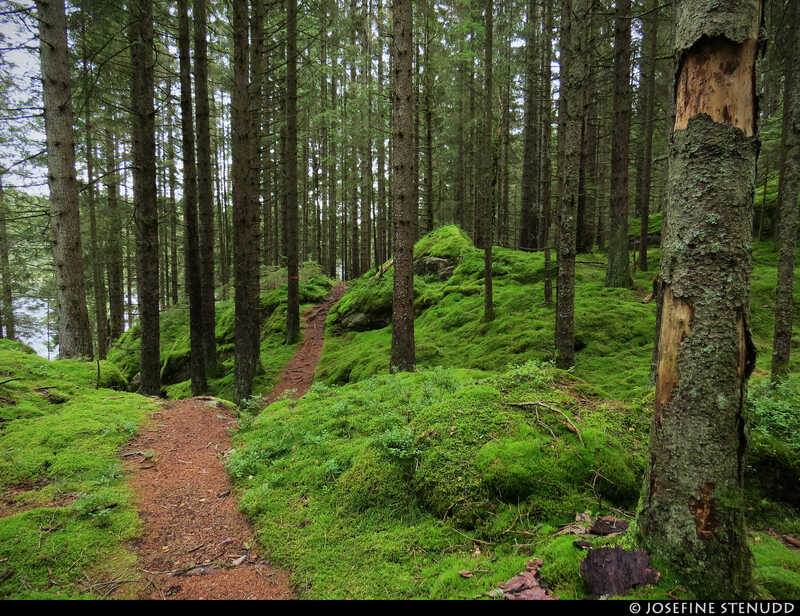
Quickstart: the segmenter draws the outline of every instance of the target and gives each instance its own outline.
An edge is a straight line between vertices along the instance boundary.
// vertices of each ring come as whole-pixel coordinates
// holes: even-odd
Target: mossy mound
[[[433,277],[415,277],[415,336],[417,365],[424,367],[440,365],[498,371],[529,360],[548,361],[554,359],[554,306],[544,304],[544,255],[540,252],[532,253],[494,247],[493,258],[495,320],[483,323],[483,253],[474,249],[462,253],[460,263],[449,280],[441,281]],[[606,255],[599,254],[581,256],[576,266],[575,326],[576,338],[576,365],[572,372],[608,397],[631,402],[652,391],[650,373],[654,339],[656,301],[644,301],[651,292],[656,272],[635,272],[633,289],[606,288],[604,284]],[[336,326],[339,316],[332,316],[316,378],[329,384],[342,384],[389,371],[391,280],[373,281],[363,278],[355,281],[334,310],[339,315],[382,310],[385,327],[352,332]],[[755,345],[758,350],[756,380],[768,372],[774,323],[775,253],[774,244],[757,243],[754,249],[750,321]],[[796,272],[795,337],[800,340],[800,270]],[[800,372],[800,348],[792,355],[790,371]],[[651,262],[657,262],[661,252],[656,247],[650,251]]]
[[[294,571],[294,581],[309,588],[305,598],[450,598],[487,591],[524,568],[525,558],[549,546],[556,528],[573,520],[576,512],[591,508],[607,513],[613,505],[632,509],[638,495],[646,443],[632,434],[639,434],[648,420],[645,408],[623,409],[575,396],[579,384],[553,368],[532,361],[499,375],[482,371],[436,368],[412,374],[381,375],[342,387],[315,386],[302,400],[282,400],[261,411],[235,438],[235,450],[227,466],[242,492],[242,505],[274,561]],[[462,568],[486,569],[487,575],[468,580],[457,573]],[[529,406],[510,403],[534,401],[547,405],[537,412]],[[581,585],[576,568],[567,583]],[[570,563],[582,554],[572,546]],[[514,547],[522,536],[527,547]],[[535,468],[536,482],[526,475]],[[476,544],[486,551],[476,557]]]
[[[382,329],[391,323],[393,294],[393,270],[376,279],[372,272],[352,281],[344,297],[332,307],[327,318],[327,324],[334,332],[363,331]],[[424,299],[428,285],[421,279],[414,277],[415,309],[418,313],[428,305]]]
[[[434,230],[418,240],[414,247],[413,258],[417,260],[426,257],[442,258],[455,262],[459,261],[464,255],[475,249],[474,245],[465,232],[455,225],[447,225]]]
[[[122,479],[122,468],[117,450],[137,432],[148,411],[155,410],[155,404],[145,397],[96,386],[96,363],[67,360],[50,362],[25,351],[8,350],[9,344],[0,347],[0,374],[13,374],[15,379],[0,386],[0,509],[5,509],[0,519],[0,598],[92,598],[93,592],[84,573],[91,572],[94,580],[138,578],[135,555],[127,549],[126,542],[135,536],[140,525],[131,496]],[[125,379],[109,364],[101,361],[101,385],[123,384]]]

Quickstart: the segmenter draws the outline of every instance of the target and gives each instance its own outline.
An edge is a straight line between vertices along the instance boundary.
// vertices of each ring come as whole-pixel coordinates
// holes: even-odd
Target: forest
[[[0,599],[413,599],[514,600],[623,599],[629,601],[800,600],[800,273],[796,272],[800,162],[800,0],[0,0]]]

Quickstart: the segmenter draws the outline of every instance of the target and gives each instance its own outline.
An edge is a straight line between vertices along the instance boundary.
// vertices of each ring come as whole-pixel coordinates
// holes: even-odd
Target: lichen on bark
[[[651,459],[639,521],[640,535],[646,547],[698,585],[697,591],[708,596],[747,595],[750,588],[751,568],[741,501],[734,496],[741,491],[745,432],[742,412],[745,384],[752,366],[753,351],[747,328],[751,242],[752,196],[758,141],[737,128],[714,121],[708,114],[701,114],[689,119],[685,129],[674,132],[669,175],[668,224],[662,243],[661,281],[664,286],[658,357],[656,404],[651,440]]]

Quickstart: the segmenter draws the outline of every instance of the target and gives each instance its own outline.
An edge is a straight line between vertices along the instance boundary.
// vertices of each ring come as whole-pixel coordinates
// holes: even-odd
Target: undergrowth
[[[102,597],[110,579],[123,579],[135,575],[135,555],[123,545],[137,534],[140,523],[123,480],[118,449],[136,433],[147,412],[155,408],[152,400],[109,388],[126,386],[124,378],[109,362],[101,362],[101,388],[96,388],[96,364],[68,360],[50,362],[0,340],[0,376],[0,411],[0,516],[0,598],[63,598]],[[123,587],[118,596],[126,595]]]
[[[604,254],[579,255],[576,276],[576,367],[565,373],[552,369],[554,311],[543,302],[544,255],[494,248],[495,321],[482,324],[483,254],[462,242],[467,237],[455,227],[445,227],[418,242],[416,253],[438,251],[457,262],[453,276],[442,282],[435,276],[415,276],[415,331],[418,374],[388,375],[392,269],[377,277],[373,271],[355,281],[330,316],[316,385],[302,400],[277,402],[253,419],[240,434],[228,467],[243,493],[242,504],[274,560],[294,571],[294,581],[308,598],[462,598],[478,596],[521,571],[530,556],[541,556],[543,580],[563,599],[588,596],[577,569],[585,553],[573,546],[574,537],[556,535],[556,529],[584,511],[631,518],[638,500],[648,444],[653,395],[650,374],[656,305],[650,298],[660,250],[650,249],[651,272],[635,272],[633,289],[606,289]],[[754,342],[760,350],[751,402],[753,452],[748,462],[748,508],[753,532],[756,578],[761,597],[794,597],[800,592],[795,580],[800,571],[793,553],[769,534],[800,532],[797,510],[759,487],[763,469],[783,456],[796,463],[789,409],[796,405],[796,389],[763,389],[759,382],[768,368],[775,277],[774,248],[764,243],[755,248],[751,313]],[[660,585],[632,591],[637,598],[663,598],[680,584],[679,577],[656,562],[663,574]],[[797,486],[797,469],[787,463],[788,486]],[[633,547],[630,536],[625,535],[607,542]],[[794,353],[791,369],[797,373],[799,353]],[[656,232],[661,222],[656,216],[650,226]]]
[[[378,375],[341,387],[317,384],[299,401],[283,400],[268,407],[237,434],[227,466],[241,494],[241,507],[255,525],[257,535],[272,561],[291,570],[293,583],[304,591],[303,598],[478,598],[524,569],[527,559],[541,557],[543,582],[560,598],[588,598],[588,592],[577,570],[586,553],[574,546],[575,535],[558,536],[556,531],[582,511],[631,519],[638,499],[648,442],[651,402],[647,399],[625,406],[605,401],[551,366],[531,361],[503,373],[451,368],[425,369],[412,374]],[[785,546],[767,541],[762,534],[753,536],[761,596],[792,597],[800,590],[792,581],[800,572],[796,558]],[[663,577],[658,585],[633,590],[630,598],[663,598],[680,583],[676,575],[659,564]],[[632,546],[629,534],[613,538],[593,539],[595,546],[614,545]]]

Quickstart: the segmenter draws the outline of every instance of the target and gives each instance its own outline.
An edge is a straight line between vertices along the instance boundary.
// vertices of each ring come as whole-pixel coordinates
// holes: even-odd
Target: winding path
[[[195,397],[187,400],[163,403],[160,409],[151,415],[152,420],[128,445],[123,453],[144,530],[134,544],[144,579],[140,599],[289,599],[294,597],[287,572],[272,566],[259,555],[253,530],[239,510],[229,477],[224,468],[224,456],[231,448],[230,433],[237,428],[236,418],[224,404],[210,397]],[[330,307],[343,295],[345,285],[337,284],[324,302],[307,311],[303,318],[305,325],[303,340],[291,361],[282,372],[275,387],[265,402],[272,402],[289,389],[294,397],[302,396],[310,387],[323,345],[325,320]]]

